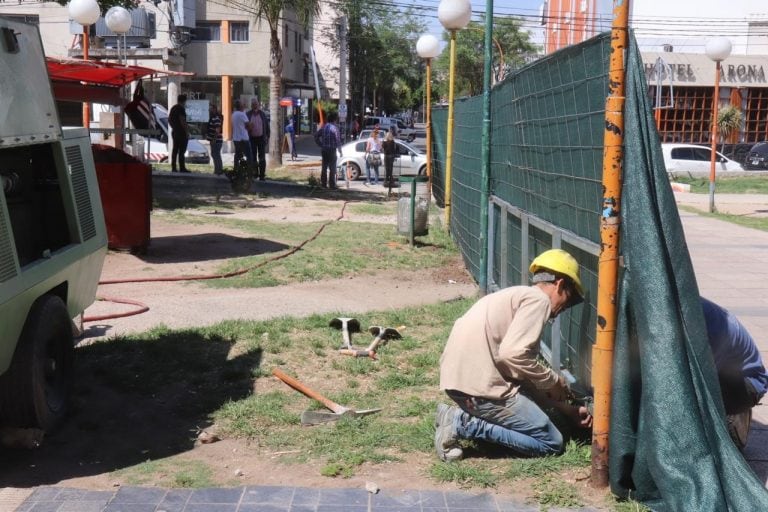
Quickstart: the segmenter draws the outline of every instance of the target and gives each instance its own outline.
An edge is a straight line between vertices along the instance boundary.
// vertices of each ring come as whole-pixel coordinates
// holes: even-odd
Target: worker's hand
[[[572,394],[565,380],[562,376],[558,376],[557,383],[553,387],[546,391],[547,397],[554,401],[561,402],[565,402],[572,398]]]
[[[574,423],[577,424],[583,428],[592,428],[593,418],[586,406],[579,406],[577,407],[573,406],[571,412],[571,418]]]

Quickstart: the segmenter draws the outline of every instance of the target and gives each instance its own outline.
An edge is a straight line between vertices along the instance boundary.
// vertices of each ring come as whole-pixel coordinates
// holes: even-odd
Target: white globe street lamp
[[[68,5],[69,14],[73,20],[84,26],[88,26],[95,23],[97,21],[101,14],[100,8],[96,0],[71,0]]]
[[[117,44],[118,62],[123,63],[120,54],[120,36],[123,35],[123,51],[126,55],[126,64],[127,62],[127,51],[125,41],[125,34],[131,29],[132,23],[132,17],[130,12],[125,8],[118,6],[114,6],[108,10],[105,16],[105,21],[108,28],[117,35]]]
[[[439,41],[436,37],[430,34],[425,34],[419,38],[416,45],[416,49],[419,56],[425,59],[426,63],[426,98],[425,103],[427,163],[426,171],[427,173],[429,190],[431,190],[432,180],[431,115],[431,60],[439,55],[440,51]]]
[[[721,67],[721,61],[727,59],[731,52],[732,48],[730,40],[725,37],[718,37],[709,40],[706,44],[705,52],[709,58],[715,62],[715,85],[713,98],[711,136],[711,147],[709,187],[709,212],[715,212],[715,205],[714,200],[716,173],[717,150],[718,122],[717,124],[719,101],[719,87]]]
[[[83,26],[82,44],[83,56],[83,60],[87,61],[89,58],[89,35],[88,26],[96,22],[102,13],[96,0],[71,0],[68,5],[69,14],[72,19]],[[83,126],[89,129],[90,121],[90,104],[86,101],[83,105]]]
[[[438,9],[438,18],[443,27],[450,32],[449,86],[448,117],[446,148],[445,183],[444,197],[446,226],[450,231],[451,205],[453,136],[454,120],[454,95],[456,40],[456,31],[466,27],[471,17],[471,5],[470,0],[441,0]]]
[[[116,34],[124,34],[128,32],[132,25],[132,20],[131,13],[125,8],[118,6],[114,6],[108,10],[105,16],[105,21],[109,29]]]

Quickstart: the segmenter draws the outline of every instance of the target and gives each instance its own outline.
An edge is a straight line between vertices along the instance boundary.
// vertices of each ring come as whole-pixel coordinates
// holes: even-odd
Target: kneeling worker
[[[768,376],[757,346],[750,334],[737,318],[724,308],[702,297],[701,302],[707,329],[708,339],[716,367],[726,414],[729,433],[737,446],[742,450],[746,446],[751,420],[751,410],[768,391]]]
[[[474,439],[503,445],[524,456],[540,456],[562,453],[564,437],[537,403],[548,402],[581,427],[591,427],[592,418],[586,407],[573,406],[567,403],[570,392],[563,378],[539,361],[540,339],[546,323],[568,308],[581,302],[584,294],[577,261],[566,251],[554,249],[542,253],[531,263],[532,285],[511,287],[483,297],[455,322],[441,358],[440,373],[440,387],[459,406],[437,405],[435,447],[440,460],[451,461],[460,459],[463,454],[458,439]]]

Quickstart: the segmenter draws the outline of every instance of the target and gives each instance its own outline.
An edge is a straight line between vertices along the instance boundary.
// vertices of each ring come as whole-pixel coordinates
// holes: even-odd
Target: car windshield
[[[757,143],[751,148],[750,152],[755,153],[757,153],[761,155],[768,155],[768,143]]]

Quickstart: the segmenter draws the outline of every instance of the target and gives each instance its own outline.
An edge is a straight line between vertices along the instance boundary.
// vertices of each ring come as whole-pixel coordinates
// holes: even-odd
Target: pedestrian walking
[[[373,176],[373,184],[378,185],[379,183],[379,167],[381,164],[381,141],[379,137],[378,122],[373,131],[367,140],[365,153],[366,169],[366,185],[370,185]]]
[[[295,128],[293,119],[289,118],[286,124],[285,130],[285,134],[288,140],[290,149],[291,159],[294,162],[297,158],[297,154],[295,140]]]
[[[215,175],[221,175],[223,172],[223,165],[221,153],[223,143],[222,130],[223,119],[216,104],[211,103],[209,107],[209,120],[206,127],[206,138],[209,142],[211,151],[211,157],[213,162]]]
[[[172,144],[173,146],[171,154],[171,172],[177,172],[188,173],[185,163],[185,152],[186,154],[189,138],[189,131],[185,107],[187,96],[183,94],[178,95],[177,104],[172,107],[169,113],[168,119],[168,123],[171,128]]]
[[[316,142],[321,148],[322,163],[320,180],[323,188],[327,188],[336,189],[336,173],[337,151],[339,156],[342,156],[342,143],[340,133],[338,128],[335,124],[338,118],[338,114],[334,112],[330,112],[327,117],[327,122],[316,132],[315,137]]]
[[[258,100],[254,99],[251,102],[251,110],[247,112],[247,117],[251,124],[249,130],[249,137],[252,155],[255,163],[259,180],[264,182],[266,167],[266,148],[270,134],[269,122]]]
[[[567,404],[571,394],[563,377],[539,361],[541,335],[546,324],[568,308],[582,301],[584,294],[577,261],[566,251],[555,249],[544,252],[534,259],[529,269],[533,276],[531,285],[510,287],[482,297],[454,325],[440,360],[440,387],[455,402],[454,406],[438,404],[436,418],[435,448],[440,460],[455,461],[464,455],[458,439],[479,440],[502,445],[523,456],[541,456],[563,453],[564,438],[544,409],[555,409],[580,427],[591,427],[592,418],[586,407]]]

